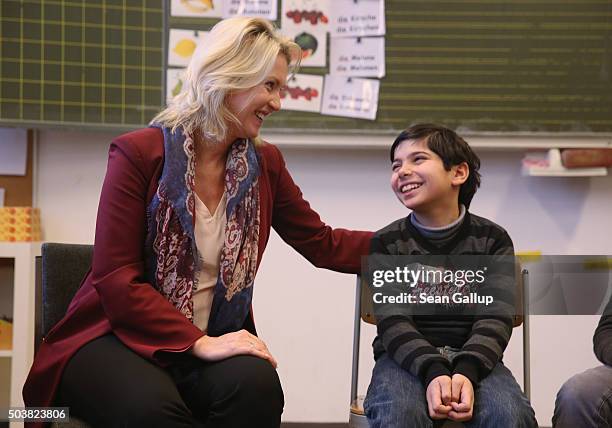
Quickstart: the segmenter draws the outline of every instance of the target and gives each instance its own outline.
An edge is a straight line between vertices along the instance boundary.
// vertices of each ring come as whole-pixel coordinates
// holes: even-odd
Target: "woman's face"
[[[265,78],[263,82],[249,89],[233,93],[227,96],[226,103],[229,110],[233,114],[238,118],[240,125],[231,124],[229,135],[232,141],[239,138],[254,138],[259,135],[259,131],[266,117],[274,112],[278,111],[281,107],[280,92],[286,83],[288,72],[288,64],[286,58],[282,55],[278,55],[271,71]]]

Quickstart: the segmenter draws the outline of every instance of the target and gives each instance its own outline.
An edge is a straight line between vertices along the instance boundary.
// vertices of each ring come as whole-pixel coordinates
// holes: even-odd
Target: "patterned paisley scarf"
[[[160,127],[164,136],[164,165],[157,191],[147,210],[148,226],[146,246],[146,271],[148,279],[164,297],[193,323],[193,292],[198,288],[195,279],[199,258],[194,236],[195,200],[194,196],[195,172],[195,149],[193,140],[179,131],[173,133],[167,128]],[[247,140],[238,140],[231,146],[226,163],[225,188],[227,196],[226,218],[227,223],[220,263],[220,271],[215,288],[208,328],[208,335],[217,336],[238,330],[243,326],[250,309],[257,262],[260,219],[260,204],[258,187],[259,163],[253,143]]]

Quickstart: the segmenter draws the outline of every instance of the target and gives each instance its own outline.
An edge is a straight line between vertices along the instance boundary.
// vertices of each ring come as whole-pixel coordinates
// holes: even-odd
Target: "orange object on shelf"
[[[600,148],[594,148],[590,149],[564,149],[561,153],[561,157],[563,164],[566,168],[595,167],[612,167],[612,149]]]
[[[13,324],[3,319],[0,319],[0,350],[12,350]]]
[[[19,242],[41,241],[40,212],[38,208],[26,207],[0,207],[0,241]]]

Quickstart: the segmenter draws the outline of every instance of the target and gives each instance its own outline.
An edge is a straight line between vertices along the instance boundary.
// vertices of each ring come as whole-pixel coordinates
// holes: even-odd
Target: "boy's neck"
[[[441,207],[441,206],[425,211],[413,211],[413,214],[417,220],[422,226],[434,228],[438,228],[446,226],[456,221],[460,217],[460,206],[456,203],[449,207]]]

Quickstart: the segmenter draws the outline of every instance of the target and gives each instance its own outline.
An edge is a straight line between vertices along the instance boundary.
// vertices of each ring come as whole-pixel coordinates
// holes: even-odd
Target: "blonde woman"
[[[280,91],[301,55],[297,45],[281,37],[267,21],[254,18],[233,18],[218,23],[210,33],[207,46],[197,52],[186,72],[186,81],[181,93],[152,122],[151,127],[120,136],[111,144],[108,166],[100,200],[92,268],[63,318],[44,339],[23,390],[26,406],[64,405],[94,426],[175,427],[270,427],[279,426],[284,402],[274,357],[256,334],[251,308],[254,279],[272,227],[288,243],[316,266],[350,273],[359,271],[360,256],[368,251],[370,233],[329,228],[310,207],[288,173],[279,149],[258,139],[259,130],[268,115],[280,110]]]

